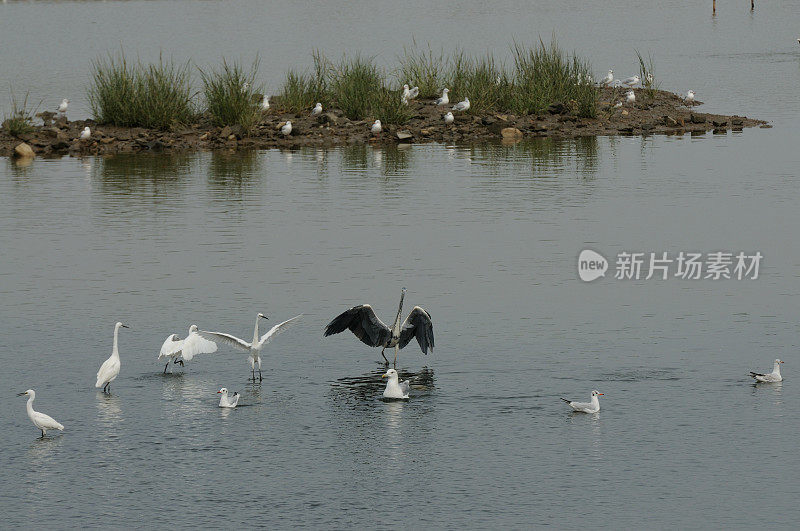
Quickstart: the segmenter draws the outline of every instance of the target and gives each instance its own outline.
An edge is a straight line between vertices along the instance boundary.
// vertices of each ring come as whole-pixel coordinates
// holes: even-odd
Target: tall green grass
[[[168,129],[191,122],[195,116],[189,63],[179,64],[160,57],[158,63],[147,65],[140,62],[130,63],[121,52],[118,56],[110,55],[106,58],[95,60],[92,66],[92,79],[89,91],[89,101],[95,120],[103,124],[112,124],[122,126],[138,126],[156,129]]]
[[[311,73],[306,74],[293,69],[289,70],[280,95],[278,99],[281,106],[286,110],[293,112],[302,112],[310,109],[318,102],[327,108],[330,104],[330,97],[328,90],[331,66],[329,62],[319,51],[315,50],[312,55],[314,65]]]
[[[231,63],[224,59],[221,67],[207,71],[199,70],[204,87],[203,92],[206,105],[206,110],[212,123],[218,126],[240,125],[246,132],[250,132],[252,128],[258,121],[260,117],[260,102],[257,95],[261,92],[256,86],[256,81],[259,63],[257,58],[248,70],[237,62]]]
[[[27,93],[21,103],[11,91],[11,113],[6,115],[2,123],[2,129],[11,136],[18,137],[33,131],[33,119],[37,109],[28,106],[29,93]]]
[[[400,64],[398,74],[400,85],[406,84],[419,87],[419,98],[437,98],[446,82],[446,62],[443,52],[435,54],[428,45],[427,51],[420,50],[415,46],[410,48],[404,48],[404,53],[399,59]]]
[[[657,92],[660,88],[660,83],[655,76],[655,70],[653,56],[649,54],[646,60],[639,51],[635,50],[639,66],[639,74],[643,88],[642,93],[646,99],[653,100]]]

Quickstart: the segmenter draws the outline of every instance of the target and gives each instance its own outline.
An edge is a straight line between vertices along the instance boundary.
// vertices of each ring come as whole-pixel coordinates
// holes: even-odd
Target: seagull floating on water
[[[371,133],[375,135],[380,134],[382,131],[382,125],[380,120],[375,120],[371,127]]]
[[[289,136],[291,134],[292,130],[292,125],[291,121],[287,121],[280,129],[281,134],[285,136]]]
[[[438,100],[437,98],[436,105],[439,106],[448,105],[450,100],[449,99],[448,92],[449,94],[449,89],[444,87],[442,95]]]
[[[595,413],[599,412],[600,408],[598,396],[604,395],[596,390],[593,390],[591,394],[591,399],[588,403],[571,401],[564,398],[560,398],[569,405],[574,411],[588,413]]]
[[[30,389],[26,391],[18,394],[17,396],[28,396],[27,405],[27,415],[36,427],[42,431],[42,438],[44,438],[47,430],[64,430],[64,426],[51,417],[43,413],[35,411],[33,408],[33,404],[36,395],[34,390]]]
[[[465,99],[454,106],[451,108],[456,111],[461,112],[467,111],[470,107],[470,103],[468,98],[466,96]]]
[[[692,104],[694,102],[695,96],[695,92],[692,90],[688,90],[686,95],[685,98],[685,102],[688,103]]]
[[[313,116],[321,114],[323,110],[323,108],[321,103],[317,102],[314,108],[312,109],[311,114]]]
[[[444,120],[445,124],[450,125],[454,123],[454,116],[452,112],[447,112],[444,117]]]
[[[630,87],[634,86],[640,83],[640,78],[637,74],[633,76],[628,78],[622,81],[622,85]]]
[[[97,373],[96,388],[103,387],[103,392],[108,392],[110,389],[110,383],[117,378],[120,371],[120,358],[118,348],[118,332],[121,327],[130,328],[118,321],[115,325],[112,352],[110,357],[103,362]]]
[[[632,104],[634,103],[636,99],[634,90],[629,90],[626,94],[626,99],[627,103]]]
[[[234,392],[233,396],[229,398],[227,388],[222,387],[217,393],[221,395],[219,405],[220,408],[234,408],[237,406],[240,396],[239,392]]]
[[[68,107],[69,101],[69,100],[65,98],[64,100],[63,98],[58,108],[58,112],[62,113],[62,114],[66,113]]]
[[[782,381],[782,377],[780,371],[780,364],[785,363],[779,359],[774,359],[773,372],[764,374],[750,371],[750,376],[754,378],[757,382],[768,383],[776,383]]]
[[[82,140],[86,140],[90,138],[91,136],[91,131],[90,129],[87,125],[82,131],[79,138]]]
[[[410,381],[408,380],[399,383],[397,370],[393,369],[389,369],[382,376],[382,378],[388,378],[386,387],[383,393],[383,397],[389,399],[409,399]]]
[[[269,109],[270,107],[269,101],[269,97],[268,95],[264,95],[261,104],[261,109],[265,111]]]
[[[261,372],[261,360],[260,353],[264,346],[273,340],[275,336],[284,331],[292,324],[302,317],[302,314],[296,316],[274,326],[265,334],[259,338],[259,319],[269,319],[260,312],[256,319],[254,333],[252,342],[248,342],[232,335],[219,332],[199,331],[199,334],[206,339],[216,341],[221,341],[235,348],[248,353],[248,360],[251,366],[252,376],[253,381],[255,381],[255,366],[258,365],[259,375],[259,381],[263,380]]]
[[[382,347],[381,354],[388,365],[389,362],[384,353],[385,349],[394,347],[395,351],[394,365],[396,365],[398,350],[404,348],[415,336],[423,353],[427,355],[429,349],[433,353],[434,343],[433,327],[430,314],[419,306],[415,306],[401,326],[401,318],[403,302],[407,290],[403,287],[399,306],[394,324],[391,328],[382,322],[369,304],[364,304],[350,308],[332,320],[327,326],[324,333],[325,337],[336,334],[348,329],[362,342],[372,347]]]
[[[207,340],[199,335],[197,325],[192,324],[189,328],[189,333],[186,338],[182,340],[177,334],[172,334],[168,336],[162,345],[158,359],[167,358],[167,362],[165,366],[164,373],[165,375],[170,363],[170,359],[176,364],[184,365],[184,361],[190,361],[196,354],[213,353],[217,351],[217,345],[212,341]]]

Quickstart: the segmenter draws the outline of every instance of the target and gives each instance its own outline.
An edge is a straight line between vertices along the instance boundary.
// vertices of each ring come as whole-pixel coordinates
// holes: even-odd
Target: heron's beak
[[[380,377],[383,378],[387,378],[388,376],[388,374],[384,374]]]
[[[23,396],[27,394],[27,392],[20,392],[22,393],[18,393],[17,396]]]
[[[129,326],[122,324],[121,326],[125,328],[130,328]]]

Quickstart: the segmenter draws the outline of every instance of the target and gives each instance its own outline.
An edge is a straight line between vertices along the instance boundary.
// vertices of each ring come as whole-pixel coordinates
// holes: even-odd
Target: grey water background
[[[309,64],[309,50],[370,52],[387,65],[413,36],[418,42],[503,55],[511,38],[530,41],[556,33],[562,45],[587,55],[599,74],[611,66],[621,78],[636,72],[634,49],[653,53],[664,89],[695,89],[706,110],[767,118],[775,128],[722,135],[547,140],[508,146],[421,145],[406,149],[359,147],[335,149],[42,160],[24,168],[0,161],[0,388],[6,395],[0,402],[0,503],[4,526],[115,527],[492,527],[795,527],[798,519],[798,343],[798,139],[800,52],[795,21],[799,3],[720,4],[714,20],[706,3],[661,2],[645,5],[620,0],[601,3],[462,2],[457,9],[442,3],[101,2],[10,2],[0,6],[0,78],[52,106],[70,96],[72,118],[88,112],[83,96],[90,58],[120,46],[150,61],[162,50],[203,64],[260,51],[264,82],[275,89],[288,66]],[[401,286],[408,286],[407,309],[420,304],[433,314],[438,349],[425,358],[413,344],[400,353],[400,373],[417,375],[408,403],[382,403],[379,354],[348,335],[322,339],[324,323],[350,305],[368,301],[385,321],[393,318]],[[761,251],[766,257],[757,281],[618,281],[609,277],[587,285],[576,278],[576,255],[587,246],[611,257],[619,251]],[[194,324],[248,338],[259,310],[273,323],[303,312],[303,323],[277,338],[265,351],[263,384],[249,384],[246,357],[224,346],[165,377],[155,355],[165,336]],[[120,334],[122,372],[107,397],[93,389],[95,371],[109,354],[116,320],[132,326]],[[37,389],[36,408],[62,421],[67,430],[40,441],[16,392]],[[593,387],[604,393],[599,415],[572,415],[558,397],[586,399]],[[786,359],[783,385],[753,387],[746,372],[769,369],[775,357]],[[215,393],[221,385],[242,392],[242,408],[222,412]]]

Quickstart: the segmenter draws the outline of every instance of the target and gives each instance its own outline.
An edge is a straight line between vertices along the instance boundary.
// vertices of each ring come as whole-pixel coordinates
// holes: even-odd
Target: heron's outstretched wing
[[[250,343],[229,334],[201,330],[197,333],[204,338],[211,341],[219,341],[244,351],[249,352],[251,347]]]
[[[324,336],[328,336],[339,333],[347,329],[351,330],[357,338],[367,345],[374,347],[385,345],[391,336],[391,329],[379,319],[370,305],[364,304],[349,309],[332,320],[327,326],[325,330]]]
[[[177,334],[172,334],[168,336],[162,345],[158,358],[159,359],[176,355],[182,350],[183,346],[183,342]]]
[[[430,314],[419,306],[415,306],[404,322],[401,330],[398,345],[402,349],[410,342],[412,338],[416,338],[423,353],[427,354],[429,349],[433,353],[434,343],[433,327]]]
[[[290,327],[291,324],[293,324],[302,317],[302,313],[301,315],[296,316],[274,326],[265,334],[260,338],[257,348],[261,348],[272,340],[276,336]]]
[[[194,356],[198,354],[213,353],[217,351],[217,346],[214,342],[204,338],[194,331],[184,340],[181,357],[186,361],[190,361]]]

